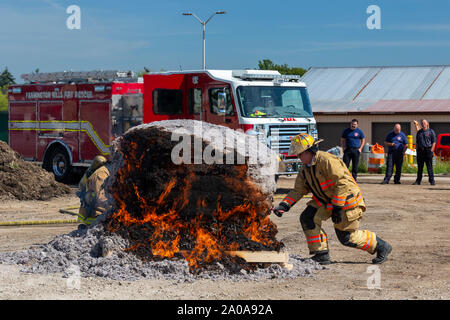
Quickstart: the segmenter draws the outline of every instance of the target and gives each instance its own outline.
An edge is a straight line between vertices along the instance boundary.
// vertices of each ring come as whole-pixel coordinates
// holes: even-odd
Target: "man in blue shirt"
[[[342,135],[341,140],[341,146],[344,151],[343,160],[346,166],[349,167],[351,161],[352,163],[352,175],[355,181],[357,180],[357,174],[358,170],[359,158],[362,148],[365,142],[365,137],[363,131],[358,128],[358,119],[353,119],[350,124],[350,128],[345,129]]]
[[[394,184],[400,184],[401,173],[404,155],[408,143],[406,135],[401,131],[401,125],[398,123],[396,123],[393,130],[387,136],[385,140],[385,144],[388,148],[388,152],[385,177],[382,184],[388,184],[391,177],[392,177],[394,164],[395,168]]]
[[[414,121],[416,128],[417,132],[416,139],[416,143],[417,163],[418,169],[416,181],[412,184],[416,185],[420,185],[421,183],[424,164],[427,166],[428,177],[430,185],[435,185],[434,175],[433,171],[432,162],[434,154],[434,150],[436,145],[436,135],[434,131],[430,128],[427,120],[423,119],[421,121],[422,128],[420,129],[417,121]]]

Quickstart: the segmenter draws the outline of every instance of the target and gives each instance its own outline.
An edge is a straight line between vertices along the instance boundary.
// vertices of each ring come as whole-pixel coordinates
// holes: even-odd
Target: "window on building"
[[[162,114],[167,115],[182,114],[182,90],[174,89],[155,89],[153,92],[153,110],[155,114]]]
[[[200,114],[202,105],[202,90],[197,88],[191,88],[193,89],[189,89],[189,113],[192,114]]]
[[[232,104],[230,91],[228,87],[222,87],[220,88],[213,88],[209,89],[210,110],[213,114],[230,116],[234,116],[234,109]]]

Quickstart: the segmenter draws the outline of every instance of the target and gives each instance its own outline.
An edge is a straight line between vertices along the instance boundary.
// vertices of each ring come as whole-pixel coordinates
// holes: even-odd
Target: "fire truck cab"
[[[55,177],[58,181],[65,181],[69,176],[73,167],[88,167],[96,155],[108,156],[111,141],[131,127],[142,123],[142,94],[143,84],[136,81],[131,72],[105,71],[94,71],[90,72],[68,72],[25,74],[21,76],[27,83],[20,85],[13,85],[8,88],[9,111],[9,145],[27,160],[41,163],[45,169],[54,173]]]
[[[144,123],[170,119],[194,119],[221,125],[236,129],[241,129],[246,133],[256,135],[259,140],[278,153],[285,165],[283,171],[278,174],[292,174],[298,171],[300,162],[297,157],[289,156],[290,138],[300,133],[308,133],[317,139],[316,122],[313,115],[307,90],[306,85],[300,81],[300,75],[281,75],[278,71],[264,70],[204,70],[193,71],[154,73],[144,75]]]

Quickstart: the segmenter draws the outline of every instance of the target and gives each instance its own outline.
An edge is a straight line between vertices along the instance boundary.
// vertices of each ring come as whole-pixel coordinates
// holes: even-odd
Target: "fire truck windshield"
[[[305,87],[261,86],[239,86],[237,89],[237,94],[242,114],[245,117],[263,117],[268,118],[291,117],[312,117],[313,115],[308,95]]]

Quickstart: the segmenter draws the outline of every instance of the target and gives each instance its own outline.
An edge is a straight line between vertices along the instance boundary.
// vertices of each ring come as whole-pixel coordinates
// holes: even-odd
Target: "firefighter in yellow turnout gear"
[[[106,198],[104,188],[104,183],[110,174],[110,173],[106,165],[107,159],[102,156],[96,156],[91,165],[86,171],[79,184],[79,190],[76,195],[80,197],[81,206],[79,210],[78,221],[82,223],[81,228],[85,228],[85,225],[89,225],[96,221],[96,218],[106,210],[107,199]]]
[[[392,249],[390,245],[377,236],[374,232],[367,230],[359,230],[359,224],[366,207],[360,189],[343,161],[332,154],[318,150],[318,144],[324,140],[315,141],[310,135],[302,133],[294,137],[291,141],[290,154],[298,156],[303,164],[298,174],[294,187],[277,207],[273,209],[274,213],[280,217],[299,201],[302,197],[311,192],[312,200],[307,203],[307,207],[300,216],[300,222],[305,235],[310,253],[314,255],[312,259],[322,264],[330,264],[327,235],[322,228],[322,222],[331,217],[334,224],[335,231],[339,240],[343,245],[356,248],[378,256],[371,261],[375,264],[383,263]]]

